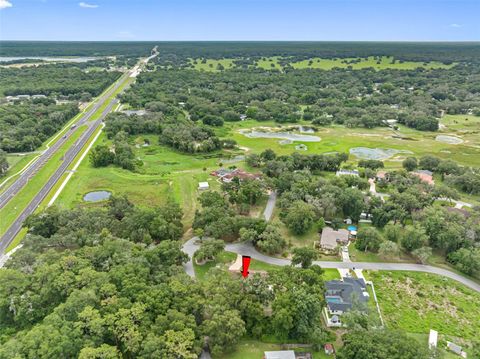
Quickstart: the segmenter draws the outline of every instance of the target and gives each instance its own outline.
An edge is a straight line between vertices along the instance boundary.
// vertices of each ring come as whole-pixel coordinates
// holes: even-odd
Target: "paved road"
[[[269,196],[266,207],[264,211],[264,217],[266,221],[270,221],[271,218],[274,210],[277,197],[277,195],[276,191],[272,191]]]
[[[347,262],[325,261],[315,261],[314,263],[324,268],[343,269],[385,270],[388,271],[410,271],[431,273],[452,279],[461,283],[480,293],[480,284],[454,272],[441,268],[427,265],[404,263],[385,263],[363,262]],[[227,244],[224,250],[238,254],[251,256],[252,258],[269,264],[283,266],[290,265],[291,261],[286,259],[271,257],[258,252],[251,243],[244,242],[242,243]],[[192,238],[183,245],[183,251],[188,254],[191,258],[199,246],[194,243],[199,238]],[[193,264],[190,259],[190,262],[184,265],[185,269],[190,276],[194,277]]]
[[[97,101],[94,106],[81,117],[77,123],[79,125],[87,124],[88,128],[72,145],[67,151],[63,157],[62,162],[54,173],[17,218],[6,232],[0,239],[0,256],[4,253],[6,249],[21,229],[24,221],[29,215],[33,213],[57,182],[94,133],[99,127],[106,116],[119,101],[115,99],[110,101],[103,111],[98,119],[92,122],[88,121],[94,113],[98,109],[107,102],[109,97],[128,79],[134,70],[131,70],[119,79],[112,88]],[[2,203],[6,204],[10,198],[14,196],[51,157],[58,148],[66,141],[73,131],[69,131],[68,135],[64,139],[63,137],[42,155],[42,159],[37,161],[30,167],[1,195],[4,199]],[[49,151],[55,148],[54,152]]]
[[[36,161],[31,164],[29,168],[20,175],[4,192],[0,194],[0,209],[4,207],[32,178],[51,158],[59,149],[72,135],[81,125],[85,124],[102,105],[104,105],[108,98],[124,81],[117,81],[117,83],[106,93],[99,98],[91,108],[91,109],[84,113],[75,123],[75,127],[67,131],[64,136],[60,137],[53,145],[44,151]]]
[[[404,263],[384,263],[362,262],[345,262],[323,261],[315,261],[314,263],[324,268],[332,268],[336,269],[340,268],[347,269],[382,270],[393,271],[411,271],[431,273],[450,278],[461,283],[478,292],[480,292],[480,284],[454,272],[441,268],[427,265]],[[271,257],[260,253],[255,249],[251,243],[241,243],[227,244],[225,250],[231,252],[243,255],[249,255],[254,259],[262,261],[270,264],[283,266],[291,264],[290,260]],[[187,247],[195,246],[192,242]]]

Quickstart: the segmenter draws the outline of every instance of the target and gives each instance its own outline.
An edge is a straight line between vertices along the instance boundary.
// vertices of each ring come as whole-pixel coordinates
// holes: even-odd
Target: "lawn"
[[[51,158],[35,175],[33,180],[28,182],[17,194],[14,199],[9,201],[0,211],[0,217],[2,220],[0,223],[0,234],[4,234],[12,223],[20,214],[32,199],[40,190],[52,174],[57,169],[64,154],[70,147],[83,133],[88,128],[84,125],[75,131]]]
[[[347,58],[329,59],[313,58],[293,63],[291,63],[292,67],[299,69],[303,69],[307,68],[316,69],[330,70],[336,67],[341,68],[346,68],[350,66],[353,69],[362,69],[371,67],[377,70],[389,69],[408,70],[412,70],[418,68],[432,69],[439,68],[450,68],[454,65],[448,65],[438,62],[429,62],[427,63],[408,61],[401,62],[397,60],[393,61],[393,57],[383,56],[379,61],[371,55],[368,59],[362,58]]]
[[[236,350],[232,353],[226,354],[220,357],[215,357],[212,359],[259,359],[263,358],[264,352],[267,351],[271,351],[284,350],[280,344],[266,343],[261,342],[256,340],[248,339],[244,339],[236,346]],[[313,352],[313,358],[316,359],[332,358],[331,356],[327,356],[322,352]]]
[[[302,142],[307,146],[307,150],[301,152],[307,154],[333,152],[349,152],[350,148],[358,147],[379,148],[409,151],[408,153],[400,153],[384,161],[387,168],[399,168],[404,158],[413,155],[419,156],[428,155],[434,155],[444,159],[451,159],[465,165],[480,167],[480,149],[477,144],[480,139],[479,133],[471,133],[460,136],[469,138],[463,144],[453,145],[435,141],[436,136],[441,132],[418,131],[404,126],[399,126],[399,132],[386,127],[381,127],[372,129],[356,128],[348,128],[338,125],[323,127],[318,127],[316,132],[312,134],[321,138],[320,142]],[[259,127],[271,127],[279,129],[291,126],[296,124],[285,124],[281,125],[271,121],[263,122],[258,122],[254,120],[247,120],[242,122],[228,123],[220,130],[223,137],[230,137],[236,140],[239,145],[250,152],[257,153],[269,148],[280,154],[288,154],[296,151],[295,146],[301,143],[296,141],[292,144],[280,145],[279,139],[265,138],[249,138],[238,131]],[[355,163],[359,160],[351,154],[350,162]],[[445,131],[440,134],[449,135],[451,133]],[[297,124],[310,124],[305,121]],[[480,121],[480,116],[474,119]]]
[[[405,252],[402,252],[399,257],[395,258],[382,258],[376,253],[361,251],[359,251],[355,246],[353,242],[349,247],[349,251],[350,257],[352,261],[363,262],[390,262],[415,263],[415,260]]]
[[[460,342],[464,340],[468,341],[478,337],[480,329],[480,294],[455,281],[435,275],[425,273],[409,272],[368,271],[367,275],[374,283],[382,313],[387,326],[393,328],[400,328],[412,333],[427,334],[431,328],[444,335],[454,338]]]
[[[206,63],[202,63],[202,59],[199,58],[194,60],[192,58],[190,62],[196,70],[198,70],[210,72],[214,72],[219,71],[218,69],[218,65],[222,65],[225,69],[230,69],[234,67],[235,66],[233,62],[236,59],[221,59],[217,60],[213,59],[206,59]]]
[[[267,70],[271,70],[273,69],[280,70],[283,68],[282,67],[278,61],[279,57],[269,57],[267,58],[263,58],[257,61],[256,64],[257,67],[260,68]]]
[[[215,261],[208,262],[202,265],[199,265],[194,262],[194,267],[196,278],[200,281],[204,281],[208,271],[212,268],[217,266],[221,267],[226,268],[235,261],[237,255],[234,253],[224,251],[218,255]]]

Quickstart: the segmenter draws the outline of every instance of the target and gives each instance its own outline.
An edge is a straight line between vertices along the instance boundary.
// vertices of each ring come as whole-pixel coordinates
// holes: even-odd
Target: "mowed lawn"
[[[391,328],[400,328],[412,333],[419,333],[428,334],[430,329],[437,330],[440,334],[457,338],[462,338],[468,341],[477,338],[480,331],[480,294],[457,282],[443,277],[425,273],[408,272],[368,271],[366,276],[374,282],[379,303],[387,326]]]
[[[225,69],[230,69],[236,66],[234,65],[233,61],[236,59],[218,59],[220,60],[212,59],[208,59],[207,58],[205,62],[202,62],[202,59],[198,58],[196,59],[191,59],[190,62],[194,67],[194,69],[204,71],[212,72],[219,71],[218,66],[218,65],[222,65]]]
[[[278,130],[298,124],[278,124],[274,122],[259,122],[251,120],[233,123],[226,123],[224,128],[218,130],[222,137],[231,137],[237,141],[238,145],[253,153],[262,152],[265,148],[270,148],[279,154],[288,154],[296,151],[295,146],[301,143],[307,145],[307,150],[300,153],[308,154],[317,153],[340,152],[349,153],[350,149],[356,147],[391,149],[410,152],[397,154],[385,161],[386,166],[392,168],[398,168],[405,157],[412,156],[434,155],[444,159],[451,159],[464,165],[480,167],[480,133],[469,133],[468,141],[455,145],[437,141],[436,136],[440,134],[462,137],[467,136],[458,133],[453,129],[449,131],[438,132],[418,131],[401,125],[399,131],[394,131],[390,128],[382,127],[372,129],[358,128],[347,128],[343,126],[335,125],[323,127],[317,127],[317,132],[310,134],[321,138],[320,142],[306,142],[296,141],[291,144],[281,145],[279,139],[269,138],[249,138],[238,131],[261,127],[272,127]],[[351,154],[350,160],[353,164],[359,160]],[[480,117],[474,117],[473,121],[480,120]],[[309,125],[306,121],[299,124]]]
[[[244,339],[237,345],[235,351],[218,357],[213,357],[213,359],[259,359],[263,358],[265,351],[273,351],[284,350],[280,344],[268,343],[264,343],[257,340],[249,339]],[[313,354],[313,359],[317,359],[332,358],[332,356],[328,356],[322,352],[313,352],[309,351]],[[300,349],[297,351],[308,351],[308,349]]]

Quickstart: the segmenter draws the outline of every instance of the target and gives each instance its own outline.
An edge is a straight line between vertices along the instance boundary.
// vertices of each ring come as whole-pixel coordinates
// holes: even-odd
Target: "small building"
[[[339,245],[344,245],[348,244],[349,240],[349,233],[346,229],[341,229],[337,230],[337,231],[330,227],[325,227],[322,231],[320,242],[320,248],[328,250],[334,250]]]
[[[376,175],[376,180],[379,181],[383,181],[387,180],[387,172],[385,171],[378,171]]]
[[[464,358],[467,358],[467,353],[463,351],[462,347],[454,343],[447,341],[447,349],[456,354]]]
[[[433,174],[431,171],[425,170],[416,170],[418,171],[411,172],[411,174],[419,178],[421,181],[430,185],[434,185],[435,183],[433,179]]]
[[[208,190],[209,188],[209,183],[207,182],[199,182],[198,189],[201,190]]]
[[[359,171],[357,170],[353,170],[341,169],[336,172],[336,176],[342,176],[346,175],[353,176],[359,176]]]
[[[432,349],[437,347],[438,336],[438,332],[434,330],[431,329],[429,335],[429,349]]]
[[[268,351],[264,352],[264,359],[296,359],[295,352],[292,350],[284,350],[282,351]]]
[[[334,354],[335,352],[333,345],[330,343],[326,343],[324,346],[324,348],[325,354],[330,355]]]
[[[247,115],[245,114],[240,114],[240,116],[239,116],[241,121],[243,121],[247,119]]]

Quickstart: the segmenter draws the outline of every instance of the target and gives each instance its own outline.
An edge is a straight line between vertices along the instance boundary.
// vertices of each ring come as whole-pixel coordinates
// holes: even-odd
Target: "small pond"
[[[91,202],[96,202],[108,199],[111,195],[111,192],[107,191],[93,191],[95,192],[90,192],[86,194],[83,198],[84,201]]]
[[[463,139],[462,139],[458,137],[445,135],[437,135],[435,139],[436,141],[449,144],[460,144],[464,142]]]
[[[242,132],[246,137],[253,138],[265,138],[285,140],[295,141],[308,142],[318,142],[322,139],[320,137],[311,135],[305,135],[286,132],[267,132],[253,130],[249,132]]]
[[[390,158],[396,155],[401,153],[408,154],[412,154],[412,151],[402,150],[378,148],[356,147],[350,149],[350,153],[360,159],[383,160]]]

